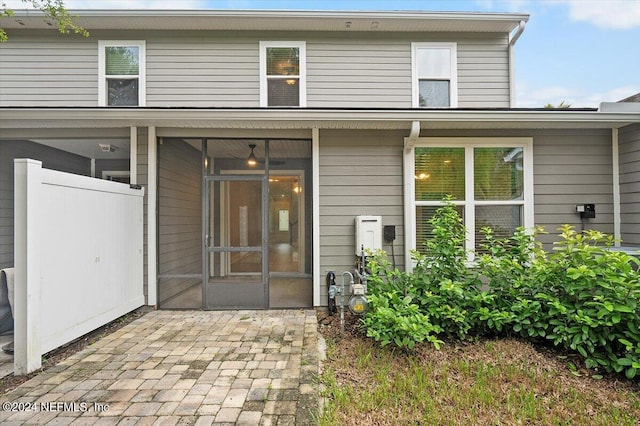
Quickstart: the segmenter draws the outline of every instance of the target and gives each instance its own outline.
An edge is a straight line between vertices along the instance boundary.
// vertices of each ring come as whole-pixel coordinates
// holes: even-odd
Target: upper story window
[[[145,70],[146,45],[145,41],[99,41],[99,106],[144,106],[146,95]]]
[[[457,95],[457,43],[412,43],[412,63],[413,107],[442,108],[457,107],[458,102]]]
[[[291,41],[278,42],[272,41],[261,41],[260,46],[260,106],[289,106],[302,107],[306,106],[306,43]]]

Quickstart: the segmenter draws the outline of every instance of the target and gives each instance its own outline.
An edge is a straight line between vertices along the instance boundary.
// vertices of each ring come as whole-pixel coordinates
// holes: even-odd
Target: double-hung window
[[[407,223],[410,228],[408,234],[408,248],[423,252],[426,242],[432,235],[432,228],[429,221],[437,209],[443,205],[443,198],[450,196],[463,220],[467,231],[465,248],[469,253],[468,260],[473,260],[473,250],[477,251],[483,239],[482,227],[490,227],[496,237],[510,236],[519,225],[529,229],[534,227],[533,204],[532,140],[528,138],[421,138],[412,150],[405,154],[405,186],[411,193],[406,210]]]
[[[144,106],[146,95],[145,71],[146,45],[145,41],[99,41],[99,106]]]
[[[442,108],[457,107],[458,103],[457,96],[457,43],[412,43],[413,107],[436,108]]]
[[[298,41],[260,41],[260,106],[265,107],[281,106],[292,107],[306,107],[306,43]]]

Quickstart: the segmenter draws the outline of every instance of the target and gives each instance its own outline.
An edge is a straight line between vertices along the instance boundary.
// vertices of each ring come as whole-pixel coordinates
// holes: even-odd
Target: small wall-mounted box
[[[579,216],[583,219],[588,218],[594,218],[596,217],[595,210],[595,204],[583,204],[579,205],[576,205],[576,211],[581,215]]]
[[[355,217],[356,236],[355,234],[355,252],[357,256],[362,256],[362,249],[375,251],[376,250],[382,250],[382,216],[372,216],[364,215]]]

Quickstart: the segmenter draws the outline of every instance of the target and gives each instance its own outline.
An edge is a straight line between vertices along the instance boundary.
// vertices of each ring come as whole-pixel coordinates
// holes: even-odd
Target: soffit
[[[70,14],[77,17],[77,23],[88,30],[128,29],[133,30],[205,30],[312,31],[361,31],[384,32],[510,32],[517,27],[520,21],[527,21],[529,16],[525,14],[435,12],[412,12],[322,11],[190,10],[71,10]],[[43,14],[38,11],[20,10],[12,17],[2,19],[2,26],[7,29],[49,29],[56,28],[54,24],[43,19]]]

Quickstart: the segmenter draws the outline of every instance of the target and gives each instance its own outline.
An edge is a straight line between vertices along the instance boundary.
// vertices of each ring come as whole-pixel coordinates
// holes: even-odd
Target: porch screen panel
[[[160,307],[167,308],[200,308],[202,304],[202,183],[201,170],[202,154],[200,148],[200,141],[164,140],[158,146],[158,272],[159,276],[158,295]]]

